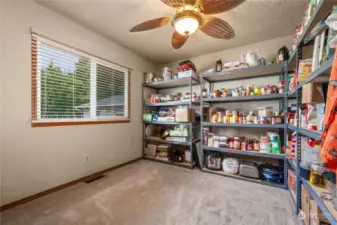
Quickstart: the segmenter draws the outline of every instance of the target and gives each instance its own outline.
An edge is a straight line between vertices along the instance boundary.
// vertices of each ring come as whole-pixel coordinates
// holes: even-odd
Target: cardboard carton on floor
[[[302,103],[325,103],[322,84],[318,83],[309,83],[302,86]]]
[[[195,122],[195,113],[194,109],[184,108],[177,108],[176,111],[176,118],[175,118],[177,122]]]
[[[326,218],[323,213],[318,206],[315,200],[311,199],[310,202],[310,225],[315,225],[330,224],[328,220]]]
[[[310,200],[312,199],[309,193],[303,185],[301,185],[301,209],[304,215],[304,221],[305,225],[310,225]]]

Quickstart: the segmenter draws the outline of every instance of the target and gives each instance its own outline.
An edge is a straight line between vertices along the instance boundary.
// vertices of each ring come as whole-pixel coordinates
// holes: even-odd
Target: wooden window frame
[[[32,38],[31,41],[31,116],[32,114],[31,123],[31,127],[39,127],[62,126],[70,126],[85,125],[108,124],[131,123],[131,69],[128,69],[128,95],[127,99],[128,105],[128,117],[125,119],[117,119],[95,120],[89,120],[91,119],[86,120],[62,121],[63,120],[57,121],[38,121],[38,117],[37,112],[38,112],[37,97],[38,96],[37,89],[37,83],[33,80],[36,80],[38,75],[37,72],[38,65],[37,64],[37,60],[32,60],[37,57],[37,50],[38,44],[36,39]],[[93,55],[87,53],[83,51],[56,41],[51,39],[49,39],[57,43],[92,56],[113,64],[117,64]]]

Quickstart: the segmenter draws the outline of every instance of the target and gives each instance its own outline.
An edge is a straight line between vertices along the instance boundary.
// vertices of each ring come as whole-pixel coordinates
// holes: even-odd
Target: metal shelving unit
[[[287,158],[289,159],[287,159],[289,164],[290,164],[293,170],[296,170],[297,167],[296,166],[294,160]]]
[[[191,142],[181,142],[169,141],[161,139],[149,138],[144,137],[144,140],[150,142],[157,143],[170,144],[181,145],[186,146],[190,146],[191,144]]]
[[[284,155],[282,154],[278,154],[264,153],[252,151],[239,150],[235,150],[227,148],[219,148],[206,146],[202,146],[204,150],[211,151],[215,151],[225,153],[229,153],[243,155],[255,156],[259,157],[270,158],[280,159],[284,159]]]
[[[180,163],[161,160],[156,158],[145,155],[144,151],[146,147],[146,143],[156,143],[176,145],[189,146],[192,154],[192,161],[194,160],[195,150],[193,141],[194,135],[194,131],[199,122],[190,122],[152,121],[143,121],[143,159],[145,159],[161,163],[182,167],[191,169],[195,166],[195,162],[187,163]],[[189,126],[190,133],[188,142],[183,142],[169,141],[161,139],[150,138],[145,136],[145,130],[146,126],[152,124],[165,126],[184,125]],[[185,87],[189,87],[191,93],[193,94],[192,87],[201,83],[193,77],[186,77],[188,78],[174,79],[166,81],[161,81],[143,84],[143,88],[150,88],[150,89],[155,90],[158,95],[160,90],[174,88]],[[194,106],[200,105],[200,101],[192,101],[191,97],[189,101],[177,101],[167,102],[152,104],[144,104],[143,100],[143,110],[147,108],[150,109],[162,107],[171,107],[186,106],[191,109]],[[144,89],[143,89],[142,94],[142,99],[144,99]]]
[[[332,224],[337,224],[337,214],[336,210],[334,210],[332,205],[330,202],[324,201],[320,198],[321,193],[325,190],[324,189],[311,185],[308,181],[302,178],[301,177],[301,181],[302,183],[308,191],[319,207],[325,216],[329,221]]]
[[[288,73],[287,63],[283,63],[270,64],[255,67],[243,68],[221,72],[215,72],[211,73],[209,72],[201,74],[201,90],[207,82],[209,85],[209,90],[213,90],[214,83],[251,79],[264,77],[277,76],[279,77],[279,81],[284,80],[287,85]],[[203,172],[225,176],[261,184],[287,189],[287,162],[285,154],[272,154],[256,152],[252,151],[236,150],[224,148],[217,148],[201,145],[202,151],[214,151],[224,153],[258,157],[263,158],[278,159],[284,168],[284,184],[277,184],[254,179],[247,178],[236,175],[225,174],[224,172],[210,170],[206,168],[201,168]],[[202,98],[200,105],[200,114],[203,115],[203,107],[205,103],[210,105],[222,103],[235,102],[264,101],[278,101],[280,111],[284,110],[287,116],[287,95],[285,94],[271,94],[273,95],[253,96],[230,97],[220,98]],[[200,130],[201,140],[203,140],[203,128],[208,127],[212,130],[212,127],[255,128],[262,128],[275,129],[280,132],[280,137],[285,137],[280,140],[284,143],[286,135],[286,124],[233,124],[217,123],[205,122],[201,119],[201,132]]]
[[[193,122],[179,122],[163,121],[143,121],[144,124],[150,124],[165,125],[177,125],[181,124],[183,125],[190,124],[192,123],[193,125]]]
[[[161,107],[178,106],[187,106],[191,104],[190,101],[175,101],[171,102],[168,102],[152,104],[144,104],[144,107]],[[192,105],[200,105],[200,101],[192,101]]]
[[[271,94],[273,95],[255,96],[243,96],[235,97],[217,98],[205,98],[204,97],[203,102],[213,103],[220,102],[218,103],[227,102],[250,101],[260,101],[277,100],[282,99],[284,98],[284,94]]]
[[[246,127],[261,128],[278,129],[283,129],[285,128],[285,124],[233,124],[217,123],[207,122],[203,122],[202,125],[205,126],[222,127]]]
[[[208,170],[210,169],[205,168],[204,167],[202,171],[208,173],[222,176],[226,177],[233,178],[237,179],[254,183],[265,185],[273,187],[282,188],[284,188],[284,185],[269,182],[257,179],[255,179],[244,177],[237,175],[233,175],[225,173],[222,171]]]
[[[291,131],[296,132],[296,143],[297,149],[295,162],[289,159],[288,160],[289,163],[294,170],[296,175],[296,194],[295,198],[296,214],[300,213],[301,205],[301,184],[303,184],[331,224],[337,224],[337,213],[331,206],[329,202],[322,201],[320,198],[320,193],[324,190],[314,186],[300,176],[301,148],[301,136],[310,137],[319,140],[321,136],[321,132],[312,131],[299,127],[299,109],[302,103],[302,89],[303,85],[312,82],[319,82],[328,81],[333,61],[333,57],[325,62],[318,68],[314,71],[304,80],[297,84],[295,89],[288,92],[287,97],[296,97],[297,119],[297,125],[287,125],[287,128]],[[302,53],[304,45],[303,41],[309,32],[314,28],[316,24],[324,18],[334,5],[337,5],[337,1],[333,0],[321,0],[319,4],[316,6],[311,18],[308,23],[304,28],[302,36],[299,38],[298,45],[294,54],[290,58],[288,62],[289,68],[299,67],[299,62],[302,58]]]

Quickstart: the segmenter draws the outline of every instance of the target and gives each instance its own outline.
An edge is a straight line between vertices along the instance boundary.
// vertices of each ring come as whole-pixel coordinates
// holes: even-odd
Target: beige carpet
[[[193,171],[168,165],[142,160],[111,172],[107,173],[105,178],[89,184],[82,183],[60,191],[18,207],[5,211],[2,216],[2,225],[165,225],[294,225],[294,216],[292,203],[288,192],[275,188],[201,172],[197,168]]]

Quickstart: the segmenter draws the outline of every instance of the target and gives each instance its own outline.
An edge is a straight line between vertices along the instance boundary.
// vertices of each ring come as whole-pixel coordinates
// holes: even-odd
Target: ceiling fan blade
[[[172,7],[177,8],[181,7],[185,5],[190,5],[194,6],[196,4],[197,0],[160,0],[167,5]]]
[[[161,27],[167,24],[171,21],[171,17],[161,17],[163,18],[159,18],[147,21],[137,25],[130,30],[130,32],[139,32],[143,31],[150,30]]]
[[[189,36],[182,35],[177,32],[174,32],[174,33],[171,40],[172,46],[176,49],[178,49],[184,45],[184,44],[187,40]]]
[[[218,18],[214,17],[208,16],[204,24],[200,29],[200,30],[206,34],[215,38],[224,39],[231,39],[235,37],[235,33],[232,27],[226,22]]]
[[[246,0],[202,0],[202,6],[204,15],[205,14],[215,14],[224,12],[234,8],[243,3]]]

